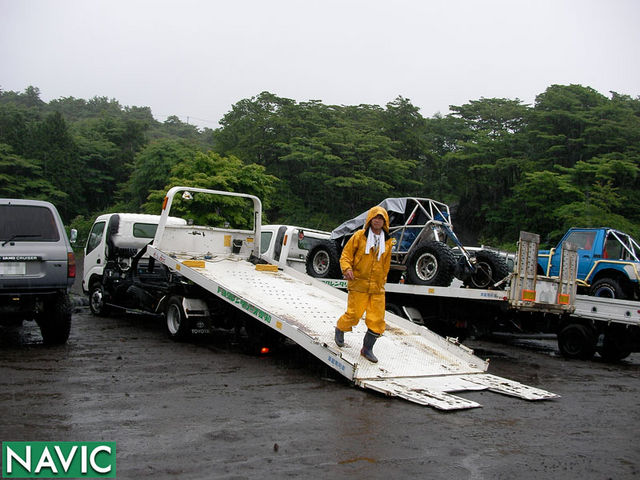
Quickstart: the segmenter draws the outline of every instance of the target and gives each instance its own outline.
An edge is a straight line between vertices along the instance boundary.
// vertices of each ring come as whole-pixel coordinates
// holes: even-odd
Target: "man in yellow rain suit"
[[[387,211],[383,207],[375,206],[369,210],[363,229],[357,231],[345,245],[340,260],[340,264],[343,275],[348,281],[348,302],[346,312],[339,318],[335,331],[335,342],[340,347],[344,346],[344,332],[350,332],[354,326],[358,324],[361,317],[366,312],[365,322],[368,328],[360,354],[375,364],[378,361],[372,350],[377,338],[385,331],[385,299],[384,286],[390,267],[393,240],[389,235],[389,219]]]

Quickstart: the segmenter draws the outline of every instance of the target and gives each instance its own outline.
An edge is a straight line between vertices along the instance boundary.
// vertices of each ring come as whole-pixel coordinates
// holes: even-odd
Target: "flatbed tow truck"
[[[221,302],[247,314],[260,324],[288,338],[358,386],[439,409],[450,410],[479,407],[479,403],[451,394],[463,391],[488,390],[529,400],[541,400],[557,398],[556,394],[486,373],[490,365],[452,337],[446,339],[415,323],[392,313],[386,315],[387,331],[378,341],[379,361],[376,365],[359,356],[360,344],[365,328],[363,322],[346,339],[346,347],[338,348],[333,341],[335,323],[346,307],[346,293],[285,266],[270,264],[260,257],[261,202],[256,196],[188,187],[173,187],[167,192],[155,237],[146,249],[151,264],[158,262],[175,278],[176,288],[170,286],[154,301],[156,313],[164,312],[169,333],[181,331],[185,325],[210,321]],[[222,196],[228,201],[243,199],[253,204],[253,226],[249,229],[233,229],[189,224],[178,225],[167,222],[172,205],[179,192],[183,198],[206,195]],[[570,308],[576,284],[553,281],[554,297],[564,299],[560,309]],[[528,309],[540,300],[531,281],[536,279],[523,274],[517,282],[525,297],[530,296],[525,302]]]
[[[459,285],[443,287],[390,282],[385,285],[387,309],[443,335],[463,339],[468,335],[481,336],[506,333],[521,335],[554,333],[557,337],[559,350],[566,358],[589,359],[597,352],[607,361],[616,361],[626,358],[631,352],[640,351],[640,303],[636,301],[581,295],[577,295],[577,260],[571,260],[576,254],[576,244],[570,247],[569,257],[563,254],[558,277],[548,277],[536,272],[539,235],[521,232],[518,253],[513,260],[514,270],[509,276],[489,289],[470,288]],[[310,249],[306,231],[301,227],[279,225],[277,235],[263,235],[263,253],[281,266],[292,266],[298,269],[305,264],[305,247]],[[323,278],[322,282],[345,291],[348,283],[342,279]],[[267,226],[268,233],[274,229]]]

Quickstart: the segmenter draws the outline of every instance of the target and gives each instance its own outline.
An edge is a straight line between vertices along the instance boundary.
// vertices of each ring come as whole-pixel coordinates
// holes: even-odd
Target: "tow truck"
[[[169,335],[177,339],[202,331],[214,332],[218,328],[237,329],[243,327],[249,331],[273,334],[294,342],[357,386],[439,409],[452,410],[479,407],[479,403],[453,394],[453,392],[488,390],[529,400],[545,400],[557,398],[556,394],[487,373],[489,362],[480,358],[454,338],[443,338],[425,327],[390,312],[386,315],[387,330],[379,340],[379,362],[374,365],[359,355],[360,342],[366,328],[362,322],[346,340],[346,347],[338,348],[333,341],[335,323],[346,307],[346,293],[287,266],[271,262],[261,256],[262,205],[258,196],[190,187],[173,187],[167,192],[153,241],[135,255],[124,270],[118,270],[120,262],[113,262],[113,268],[106,269],[101,288],[91,290],[92,300],[99,301],[101,307],[156,314],[163,318]],[[531,305],[543,300],[542,290],[538,294],[534,269],[533,276],[522,276],[518,288],[523,291],[518,295]],[[559,291],[571,303],[571,285],[554,282],[556,299]],[[224,208],[234,210],[238,226],[230,226],[224,216]],[[169,221],[169,213],[185,219],[185,223]],[[186,213],[190,203],[195,215]]]

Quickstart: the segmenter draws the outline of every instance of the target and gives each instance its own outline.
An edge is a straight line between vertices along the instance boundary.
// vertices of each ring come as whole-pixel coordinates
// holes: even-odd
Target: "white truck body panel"
[[[640,327],[640,303],[636,301],[630,300],[615,299],[582,295],[576,295],[574,316],[598,321],[611,322]]]
[[[376,345],[379,362],[375,364],[368,362],[359,353],[366,326],[363,322],[345,336],[346,347],[338,348],[334,342],[334,330],[337,319],[346,309],[347,294],[287,267],[274,271],[261,271],[248,260],[248,254],[259,252],[260,226],[260,203],[256,197],[244,196],[254,200],[255,229],[251,231],[177,225],[169,225],[164,221],[168,214],[173,196],[179,191],[200,192],[221,195],[243,196],[220,191],[174,187],[169,192],[153,245],[148,247],[149,254],[171,270],[179,273],[212,294],[253,316],[257,320],[286,336],[357,385],[421,404],[447,410],[476,407],[481,405],[450,394],[457,391],[486,389],[531,400],[557,398],[555,394],[487,374],[488,363],[473,355],[472,350],[436,335],[426,328],[387,312],[387,329]]]

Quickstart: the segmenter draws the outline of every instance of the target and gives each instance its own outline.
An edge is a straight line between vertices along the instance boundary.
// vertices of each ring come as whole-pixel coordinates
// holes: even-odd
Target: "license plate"
[[[26,275],[26,262],[0,262],[0,275]]]

